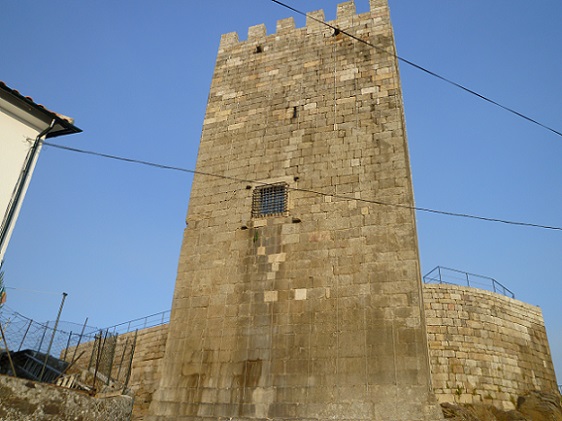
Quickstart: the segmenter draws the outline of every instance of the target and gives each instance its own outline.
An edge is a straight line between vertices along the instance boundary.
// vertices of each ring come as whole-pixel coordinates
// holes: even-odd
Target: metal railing
[[[483,289],[497,293],[499,293],[512,298],[516,298],[513,292],[493,278],[489,277],[440,266],[438,266],[423,277],[424,283],[453,284],[451,285],[465,285],[471,287]]]
[[[117,333],[122,334],[135,331],[157,326],[165,324],[169,322],[170,318],[171,310],[167,310],[162,312],[156,313],[140,318],[135,319],[115,325],[102,329],[103,331],[107,331],[113,334]]]

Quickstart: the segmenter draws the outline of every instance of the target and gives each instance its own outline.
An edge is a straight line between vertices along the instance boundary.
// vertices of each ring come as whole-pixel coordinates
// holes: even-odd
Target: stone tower
[[[428,353],[422,306],[420,272],[411,180],[398,71],[387,0],[370,0],[370,12],[358,15],[353,2],[340,3],[333,26],[377,46],[373,48],[316,21],[325,19],[322,10],[309,14],[305,28],[296,28],[292,19],[279,20],[275,34],[267,35],[264,25],[250,27],[247,41],[240,42],[236,33],[222,35],[205,118],[181,254],[161,383],[153,398],[149,420],[255,419],[332,420],[434,420],[442,418],[431,393]]]

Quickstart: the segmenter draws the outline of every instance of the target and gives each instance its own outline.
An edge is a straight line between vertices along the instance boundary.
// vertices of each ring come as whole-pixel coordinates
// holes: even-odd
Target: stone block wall
[[[126,379],[129,361],[121,361],[125,345],[127,349],[135,342],[135,347],[130,376],[128,380],[128,388],[133,392],[134,404],[132,416],[133,420],[142,419],[146,414],[154,393],[159,383],[161,375],[161,363],[164,353],[168,331],[168,324],[162,325],[124,334],[117,337],[117,342],[114,354],[114,361],[112,371],[112,378],[119,378],[123,383]],[[94,342],[92,341],[80,345],[76,351],[76,355],[84,354],[74,366],[72,370],[86,370],[90,364],[90,357],[94,349]],[[67,353],[67,359],[71,360],[74,354],[74,348],[70,348]],[[97,389],[102,387],[101,381],[97,381]],[[92,363],[92,371],[94,366]]]
[[[236,33],[222,35],[206,112],[178,270],[162,377],[150,408],[150,421],[234,418],[243,420],[272,418],[279,419],[432,420],[442,418],[430,390],[428,346],[425,331],[412,188],[397,62],[387,0],[370,0],[370,12],[357,15],[353,1],[338,5],[336,19],[329,23],[373,45],[368,45],[322,24],[323,10],[309,13],[305,28],[296,28],[292,18],[278,21],[276,32],[268,35],[264,24],[249,28],[247,41],[240,41]],[[288,205],[275,215],[255,215],[256,192],[265,184],[285,187]]]
[[[442,402],[475,403],[488,403],[507,410],[512,409],[517,397],[533,390],[556,392],[557,386],[542,314],[539,308],[510,298],[479,289],[449,285],[424,284],[423,288],[429,348],[431,360],[432,384],[438,400]],[[137,344],[129,386],[135,393],[133,420],[143,419],[159,382],[168,326],[163,325],[138,332]],[[122,335],[120,341],[125,340],[128,335]],[[83,344],[86,348],[92,344]]]
[[[161,376],[161,364],[164,354],[168,330],[168,324],[158,326],[138,331],[135,353],[133,358],[131,375],[128,386],[134,393],[134,397],[133,420],[144,417],[147,413],[153,394],[158,386]]]
[[[557,393],[557,385],[542,313],[539,308],[505,296],[479,289],[452,285],[425,284],[424,289],[424,298],[433,387],[437,397],[442,402],[476,403],[483,402],[505,409],[513,409],[518,395],[533,390]]]

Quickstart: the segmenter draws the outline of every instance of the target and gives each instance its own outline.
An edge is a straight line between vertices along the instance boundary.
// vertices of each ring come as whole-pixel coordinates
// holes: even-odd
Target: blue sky
[[[99,0],[93,2],[20,0],[3,2],[0,18],[0,80],[53,110],[74,117],[83,133],[56,139],[57,144],[187,168],[195,166],[199,138],[220,34],[235,31],[245,40],[248,26],[264,23],[273,34],[276,21],[294,14],[268,0],[165,1]],[[54,320],[63,290],[68,293],[62,319],[80,323],[88,316],[90,325],[104,327],[170,308],[191,180],[188,174],[152,168],[44,147],[7,253],[4,268],[8,294],[7,306],[37,321]],[[416,201],[420,207],[562,227],[562,138],[407,66],[400,65]],[[460,83],[560,131],[562,104],[562,4],[559,0],[525,1],[485,1],[389,0],[399,55]],[[515,292],[517,299],[542,307],[560,383],[562,379],[562,319],[560,311],[562,292],[562,232],[450,217],[417,212],[423,274],[440,265],[491,276]],[[286,0],[291,5],[306,12],[323,8],[328,19],[334,19],[337,1]],[[368,11],[368,0],[356,0],[358,12]],[[295,15],[298,26],[304,26],[304,19]]]

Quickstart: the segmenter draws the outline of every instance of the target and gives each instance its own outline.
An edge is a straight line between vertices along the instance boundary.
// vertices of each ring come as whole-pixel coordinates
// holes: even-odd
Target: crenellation
[[[266,27],[265,24],[260,24],[253,26],[249,27],[248,32],[248,37],[247,41],[250,42],[261,41],[266,37],[267,33]]]
[[[307,13],[306,20],[306,24],[307,34],[309,34],[320,31],[327,27],[322,23],[325,22],[325,16],[324,11],[322,9]]]
[[[355,4],[353,0],[342,3],[337,4],[337,8],[336,19],[338,20],[342,20],[354,17],[356,15],[356,11]]]
[[[293,18],[278,20],[276,26],[276,33],[270,36],[279,41],[285,36],[295,40],[301,39],[305,35],[324,31],[324,37],[334,36],[334,30],[329,27],[340,27],[346,31],[352,28],[358,36],[367,37],[388,32],[388,7],[384,5],[385,1],[375,0],[371,6],[371,12],[357,15],[354,1],[343,2],[337,5],[336,20],[326,22],[323,9],[307,13],[306,24],[305,28],[296,28]],[[257,41],[264,41],[269,37],[266,32],[265,25],[261,24],[250,27],[248,31],[248,37],[246,41],[239,41],[237,34],[235,32],[222,35],[219,53],[238,44],[247,42],[254,45]]]
[[[387,0],[369,0],[371,13],[372,12],[381,12],[387,13],[388,11],[388,4]]]
[[[222,35],[220,40],[219,49],[219,53],[223,52],[227,49],[233,45],[237,44],[239,42],[238,33],[236,32],[231,32]]]
[[[282,19],[277,21],[276,28],[276,34],[279,35],[283,35],[288,33],[295,29],[295,22],[293,17],[289,17],[289,18]]]

